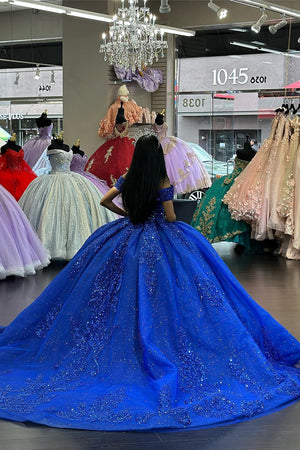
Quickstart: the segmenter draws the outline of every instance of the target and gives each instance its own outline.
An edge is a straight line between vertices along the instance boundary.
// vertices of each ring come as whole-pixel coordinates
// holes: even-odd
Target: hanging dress
[[[144,224],[133,225],[128,217],[117,220],[98,229],[88,240],[73,259],[34,302],[19,315],[0,335],[0,417],[21,422],[30,421],[50,426],[94,430],[188,429],[230,424],[270,413],[295,401],[300,395],[300,369],[295,366],[300,357],[300,343],[249,296],[208,242],[199,232],[183,222],[166,223],[162,203],[173,198],[173,187],[158,191],[156,209]],[[121,178],[115,187],[121,191],[123,182]]]
[[[24,160],[24,152],[22,149],[17,152],[17,151],[11,149],[7,149],[5,153],[0,156],[0,184],[7,190],[11,193],[16,200],[20,200],[19,199],[28,186],[37,176],[32,170],[28,164]]]
[[[161,144],[163,149],[167,173],[171,183],[174,187],[174,193],[188,193],[200,189],[211,187],[211,180],[206,169],[193,150],[185,141],[173,136],[167,136],[168,125],[164,122],[162,125],[152,124],[152,129],[157,136]]]
[[[47,266],[50,262],[46,251],[43,247],[36,233],[19,205],[15,199],[4,187],[0,185],[0,280],[12,275],[23,277],[34,274],[40,269]]]
[[[48,250],[52,259],[58,258],[68,260],[72,258],[86,240],[99,226],[116,219],[116,215],[100,205],[102,196],[98,189],[86,178],[76,173],[70,171],[70,165],[74,152],[57,149],[50,149],[48,154],[53,171],[48,175],[43,175],[37,178],[26,190],[21,198],[19,203],[45,246]]]
[[[235,181],[230,189],[224,196],[223,201],[227,205],[232,218],[236,220],[243,220],[250,224],[252,229],[252,233],[251,237],[258,240],[270,239],[274,239],[274,232],[267,227],[267,219],[269,211],[270,180],[273,168],[276,153],[282,139],[285,124],[287,119],[284,115],[280,114],[275,116],[272,124],[270,136],[263,143],[256,155]]]

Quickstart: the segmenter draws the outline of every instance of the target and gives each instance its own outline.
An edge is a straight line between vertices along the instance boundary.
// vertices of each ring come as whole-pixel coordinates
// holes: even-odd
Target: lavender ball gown
[[[70,169],[73,172],[75,172],[83,176],[94,184],[98,189],[101,193],[103,195],[110,189],[105,181],[100,179],[95,175],[89,172],[86,172],[84,169],[87,163],[88,159],[88,157],[84,154],[82,157],[81,155],[77,153],[78,154],[73,154],[73,157],[71,162]]]
[[[0,185],[0,279],[3,279],[10,275],[14,275],[23,277],[27,275],[35,274],[37,270],[41,269],[50,263],[47,252],[43,247],[38,237],[32,227],[30,223],[15,199],[4,187]]]
[[[185,141],[173,136],[167,136],[168,125],[164,122],[161,126],[156,123],[152,124],[152,130],[157,136],[161,144],[163,149],[167,173],[171,183],[174,187],[174,193],[188,193],[195,190],[211,187],[211,180],[206,169],[193,150]]]
[[[25,143],[23,148],[24,152],[24,158],[25,160],[37,175],[40,175],[48,173],[51,171],[51,166],[48,158],[46,152],[47,152],[47,148],[51,143],[51,134],[53,127],[53,123],[51,125],[39,128],[39,134],[35,137],[29,140]]]

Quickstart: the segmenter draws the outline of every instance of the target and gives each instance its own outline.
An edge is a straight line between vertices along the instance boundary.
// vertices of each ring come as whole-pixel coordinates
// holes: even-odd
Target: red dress
[[[8,149],[5,153],[0,156],[0,184],[14,196],[17,202],[27,187],[37,176],[32,170],[28,164],[24,160],[24,153],[23,149],[18,152],[14,150]]]
[[[126,137],[116,137],[108,140],[96,150],[92,156],[88,160],[85,170],[95,175],[99,178],[106,181],[109,186],[113,187],[119,177],[125,173],[129,169],[134,151],[134,139]]]

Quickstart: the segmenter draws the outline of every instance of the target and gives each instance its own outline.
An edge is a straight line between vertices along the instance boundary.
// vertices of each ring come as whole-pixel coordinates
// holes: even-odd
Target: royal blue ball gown
[[[119,219],[100,228],[90,237],[71,261],[38,298],[15,319],[0,335],[0,417],[17,421],[31,421],[52,426],[96,430],[141,430],[146,429],[204,427],[233,423],[269,413],[296,400],[300,394],[300,371],[294,366],[300,357],[300,343],[265,311],[255,303],[234,277],[205,238],[190,226],[181,222],[165,222],[162,202],[173,198],[173,187],[159,190],[156,210],[144,224],[133,225],[128,218]],[[122,178],[116,187],[122,190]]]

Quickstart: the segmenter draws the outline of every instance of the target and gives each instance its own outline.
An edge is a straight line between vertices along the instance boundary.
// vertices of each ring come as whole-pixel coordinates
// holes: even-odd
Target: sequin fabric
[[[40,176],[31,183],[23,194],[19,201],[20,205],[43,244],[50,254],[51,259],[63,259],[70,260],[94,231],[100,226],[117,218],[115,214],[100,205],[103,194],[90,180],[79,174],[69,170],[73,155],[72,151],[68,152],[58,149],[47,150],[52,169],[50,174]]]
[[[159,192],[156,209],[145,224],[133,225],[126,217],[105,225],[92,234],[72,260],[38,298],[11,323],[0,335],[0,417],[18,421],[31,421],[51,426],[98,430],[135,430],[167,428],[181,429],[213,426],[246,420],[271,412],[296,400],[300,395],[300,374],[295,365],[300,357],[300,344],[246,293],[208,242],[198,231],[181,222],[169,223],[165,221],[162,202],[173,199],[174,190],[170,187]],[[122,180],[118,180],[117,187],[122,191]]]

